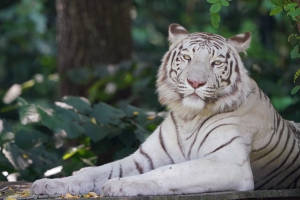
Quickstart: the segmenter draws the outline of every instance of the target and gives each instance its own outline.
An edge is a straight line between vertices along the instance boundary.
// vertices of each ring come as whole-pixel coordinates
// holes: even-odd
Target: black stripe
[[[278,185],[282,184],[288,177],[292,175],[297,171],[298,171],[300,167],[298,166],[297,168],[292,171],[283,179],[276,185]]]
[[[122,167],[121,163],[119,163],[119,178],[121,178],[123,174]]]
[[[208,127],[212,126],[213,124],[217,122],[222,120],[227,119],[230,117],[235,117],[235,115],[230,115],[232,116],[225,116],[214,121],[207,126]],[[230,111],[228,112],[224,112],[221,114],[226,114],[234,111]],[[207,119],[209,119],[214,116],[221,113],[217,113],[217,114],[213,115],[212,116]],[[208,120],[203,121],[205,122]],[[207,129],[202,130],[204,131]]]
[[[152,160],[150,156],[142,150],[142,146],[140,146],[140,150],[139,148],[141,154],[146,157],[149,163],[150,167],[151,170],[155,169],[154,168]]]
[[[228,62],[230,55],[227,51],[226,58],[226,63],[228,63],[229,69],[229,73],[227,74],[229,74],[227,78],[225,79],[221,78],[221,82],[224,82],[228,84],[228,85],[232,82],[230,80],[232,73],[233,63],[232,59],[229,63],[229,60]]]
[[[271,160],[267,163],[266,164],[266,165],[262,167],[262,169],[269,165],[271,163],[278,159],[283,153],[285,150],[287,146],[287,144],[289,140],[291,133],[290,135],[290,131],[288,128],[288,136],[284,146],[281,152]]]
[[[262,90],[260,88],[259,91],[260,99],[262,99]]]
[[[200,144],[198,148],[198,152],[197,150],[198,153],[200,149],[202,145],[203,145],[207,138],[210,134],[212,132],[216,129],[222,126],[233,125],[237,125],[235,124],[221,124],[215,127],[206,134],[204,138]]]
[[[289,164],[291,165],[289,165],[283,170],[282,170],[275,174],[270,178],[258,187],[254,189],[260,189],[272,180],[277,177],[277,175],[282,173],[283,172],[288,170],[286,169],[288,169],[295,163],[298,158],[300,154],[297,154],[297,156],[295,156],[294,160]],[[277,184],[278,185],[281,183]]]
[[[174,58],[177,52],[178,51],[174,50],[173,53],[172,57],[170,61],[170,65],[172,66],[174,61]]]
[[[166,150],[164,143],[163,137],[162,134],[162,126],[161,124],[159,131],[159,138],[160,144],[162,148],[169,158],[171,161],[173,165],[174,163],[174,161]]]
[[[197,133],[198,135],[200,130],[206,122],[213,117],[219,114],[220,113],[217,113],[205,119],[196,130],[192,133],[190,137],[196,133]],[[195,137],[190,147],[188,154],[188,158],[190,159],[190,157],[191,151],[194,145],[196,140],[197,140],[198,137]]]
[[[167,71],[167,68],[166,67],[169,61],[171,55],[171,51],[170,53],[169,51],[165,58],[163,66],[164,71]],[[165,72],[164,79],[166,79],[166,74]]]
[[[235,139],[240,138],[240,136],[237,136],[231,139],[231,140],[224,144],[220,146],[211,152],[206,154],[206,155],[203,156],[205,157],[213,153],[214,153],[219,150],[223,148],[232,143]]]
[[[110,173],[108,179],[111,179],[113,170],[113,165],[112,165]]]
[[[300,178],[300,175],[298,176],[293,180],[295,181],[291,181],[293,182],[286,188],[291,189],[297,188],[296,187],[298,182]],[[293,188],[292,186],[291,188],[292,184],[294,184]]]
[[[135,159],[134,161],[135,165],[137,170],[138,170],[140,174],[143,174],[143,168]]]
[[[268,155],[277,148],[278,145],[280,141],[283,134],[285,128],[285,124],[283,122],[282,127],[282,129],[281,129],[279,137],[276,144],[274,145],[272,149],[263,155],[253,160],[253,162],[259,160]]]
[[[184,158],[186,159],[186,156],[184,155],[181,142],[179,132],[177,123],[173,114],[173,112],[170,112],[171,118],[175,126],[176,131],[177,141],[179,147]]]
[[[235,63],[235,71],[238,75],[239,77],[240,75],[240,74],[238,62],[237,58],[233,56]]]
[[[277,120],[281,118],[278,118],[278,113],[276,112],[274,112],[274,119],[273,132],[271,137],[267,144],[260,148],[256,150],[251,151],[254,152],[256,152],[261,151],[261,150],[266,148],[271,142],[273,138],[273,137],[277,131],[279,124],[281,120]],[[275,125],[276,123],[277,121],[277,126]]]
[[[213,58],[215,54],[215,50],[213,48],[212,53],[212,58]]]
[[[172,56],[171,60],[170,61],[170,66],[169,77],[171,77],[172,72],[176,73],[177,75],[177,71],[172,69],[173,61],[174,63],[174,58],[177,52],[175,49],[172,53],[173,53]]]
[[[262,180],[266,178],[275,172],[279,169],[282,169],[280,168],[284,165],[291,155],[295,147],[295,142],[297,141],[293,140],[293,144],[288,154],[284,160],[279,166],[269,173],[264,177],[263,176]],[[281,173],[283,171],[281,171],[274,176],[274,177]]]
[[[292,131],[293,132],[295,137],[299,139],[300,131],[300,130],[296,129],[295,125],[288,121],[287,122],[289,127]],[[298,126],[299,128],[299,124],[297,124]]]

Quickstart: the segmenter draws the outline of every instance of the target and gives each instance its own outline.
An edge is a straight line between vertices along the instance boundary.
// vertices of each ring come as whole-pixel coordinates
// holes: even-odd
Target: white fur
[[[284,136],[280,136],[280,131],[274,133],[274,129],[286,128],[288,122],[278,118],[278,124],[274,116],[275,112],[268,99],[260,90],[255,83],[248,75],[238,54],[238,50],[245,50],[245,45],[229,42],[218,52],[225,55],[230,51],[232,62],[237,62],[238,66],[230,77],[230,83],[220,83],[217,87],[215,76],[222,76],[221,67],[225,69],[226,65],[212,67],[211,64],[215,58],[211,58],[209,52],[205,50],[195,51],[191,58],[200,60],[194,62],[180,61],[177,65],[183,68],[175,77],[168,76],[170,70],[177,69],[167,58],[168,53],[164,56],[162,64],[159,70],[157,84],[160,101],[170,109],[170,113],[163,122],[135,153],[121,160],[80,172],[70,177],[59,179],[42,179],[35,182],[30,191],[35,194],[83,194],[94,191],[105,196],[167,195],[174,194],[185,194],[233,190],[242,191],[255,189],[254,182],[263,188],[279,188],[286,187],[291,183],[285,182],[281,184],[282,175],[287,176],[291,170],[282,171],[272,182],[264,185],[266,175],[275,170],[288,156],[286,151],[275,162],[271,160],[281,152],[285,143],[280,144],[265,158],[261,158],[264,154],[271,151],[280,137],[289,144],[296,138],[289,136],[290,132],[285,131]],[[189,38],[185,35],[171,45],[170,51],[174,51],[182,44],[189,48]],[[190,77],[208,82],[203,86],[195,89],[185,80]],[[282,167],[286,167],[294,158],[290,157]],[[213,101],[203,101],[212,97],[219,97]],[[299,147],[296,147],[293,156],[299,153]],[[270,138],[274,138],[267,148]],[[173,39],[178,36],[170,33]],[[229,94],[236,88],[235,94]],[[198,96],[190,96],[195,92]],[[299,126],[294,122],[292,126]]]

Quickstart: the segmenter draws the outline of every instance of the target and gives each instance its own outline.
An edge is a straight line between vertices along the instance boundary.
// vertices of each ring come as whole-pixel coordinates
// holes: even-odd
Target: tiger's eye
[[[184,55],[184,57],[183,55],[184,59],[189,60],[192,58],[188,55]]]
[[[217,60],[212,63],[215,65],[219,65],[223,63],[219,60]]]

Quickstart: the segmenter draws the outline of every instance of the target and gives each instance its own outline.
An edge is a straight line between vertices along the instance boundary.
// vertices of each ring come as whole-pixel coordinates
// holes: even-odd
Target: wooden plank
[[[199,194],[179,195],[157,196],[147,196],[125,197],[113,197],[91,198],[75,198],[78,200],[96,199],[107,200],[225,200],[229,199],[250,200],[264,200],[262,199],[269,200],[300,200],[300,189],[288,189],[286,190],[261,190],[251,191],[237,192],[233,191],[229,192],[205,193]],[[22,191],[30,189],[31,183],[22,181],[14,182],[0,182],[0,191],[2,195],[0,199],[4,199],[13,194],[16,196],[16,192],[18,193],[22,193]],[[46,195],[32,195],[25,197],[21,197],[15,198],[19,200],[32,199],[63,199],[57,195],[52,196]]]

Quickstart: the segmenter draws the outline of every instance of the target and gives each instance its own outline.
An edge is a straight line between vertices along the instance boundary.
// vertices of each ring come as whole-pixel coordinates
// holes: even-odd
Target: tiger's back
[[[251,156],[251,164],[254,177],[255,189],[283,189],[300,188],[300,171],[298,170],[300,166],[300,149],[299,144],[300,124],[283,119],[273,107],[268,97],[259,89],[257,100],[262,104],[264,108],[263,119],[258,119],[256,123],[261,124],[261,130],[253,137]]]

